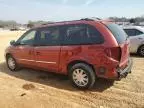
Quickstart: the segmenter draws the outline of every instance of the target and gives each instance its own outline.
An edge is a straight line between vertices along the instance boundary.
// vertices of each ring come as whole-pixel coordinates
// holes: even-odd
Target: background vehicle
[[[127,40],[126,33],[117,25],[111,22],[99,20],[89,19],[82,19],[82,20],[62,22],[54,23],[31,29],[27,32],[15,42],[11,40],[11,46],[6,49],[6,53],[5,55],[7,63],[9,69],[13,71],[17,70],[21,66],[28,67],[36,69],[47,70],[47,71],[59,73],[68,75],[73,85],[79,88],[84,89],[89,88],[93,86],[97,77],[112,79],[116,79],[127,76],[127,75],[131,70],[132,63],[129,57],[129,41]]]
[[[144,56],[144,28],[143,28],[139,26],[127,26],[129,27],[124,27],[125,32],[126,32],[129,37],[130,41],[130,52],[133,53],[137,53],[142,56]]]

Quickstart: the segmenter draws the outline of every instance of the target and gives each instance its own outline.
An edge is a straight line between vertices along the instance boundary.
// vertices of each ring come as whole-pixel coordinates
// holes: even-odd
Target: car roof
[[[124,26],[123,29],[136,29],[144,33],[144,27],[138,26]]]
[[[96,18],[98,19],[92,19],[86,18],[84,19],[77,20],[67,21],[55,22],[44,24],[41,25],[33,28],[34,29],[42,28],[45,27],[58,26],[63,25],[76,24],[87,24],[93,22],[97,23],[101,23],[105,24],[112,23],[112,21],[108,20],[103,20]]]

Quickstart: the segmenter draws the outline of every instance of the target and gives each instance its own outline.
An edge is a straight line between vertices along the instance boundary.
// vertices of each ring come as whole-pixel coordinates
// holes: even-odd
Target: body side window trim
[[[20,58],[22,59],[18,59],[16,60],[25,61],[32,62],[41,63],[54,64],[56,64],[56,62],[52,62],[44,61],[40,61],[34,60],[24,59]]]

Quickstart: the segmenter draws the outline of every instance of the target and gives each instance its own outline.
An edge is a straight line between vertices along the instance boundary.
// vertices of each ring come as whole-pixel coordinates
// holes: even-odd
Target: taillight
[[[121,57],[121,48],[119,47],[111,47],[113,48],[109,48],[105,49],[105,52],[107,56],[112,58],[118,61],[120,61]]]

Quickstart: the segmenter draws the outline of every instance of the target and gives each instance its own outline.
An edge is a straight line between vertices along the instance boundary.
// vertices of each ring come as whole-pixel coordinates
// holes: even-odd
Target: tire
[[[10,55],[9,54],[6,58],[7,66],[11,71],[16,71],[20,68],[19,67],[15,59]]]
[[[143,45],[141,46],[140,46],[138,50],[138,54],[143,57],[144,57],[144,45]]]
[[[80,89],[88,89],[92,88],[95,82],[96,76],[95,78],[95,74],[93,70],[89,65],[82,63],[78,63],[74,65],[69,69],[69,77],[72,84],[76,87]]]

